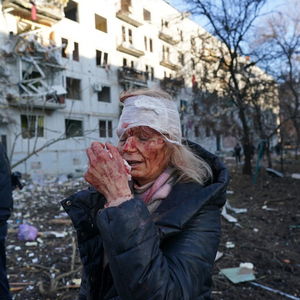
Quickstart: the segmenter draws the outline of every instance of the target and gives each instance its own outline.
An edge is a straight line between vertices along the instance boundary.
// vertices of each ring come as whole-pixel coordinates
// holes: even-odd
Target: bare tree
[[[288,140],[290,138],[296,147],[296,156],[300,143],[300,100],[299,96],[300,90],[300,17],[299,13],[300,5],[299,1],[291,1],[284,11],[275,13],[266,19],[263,28],[260,29],[260,35],[257,43],[268,50],[269,54],[272,58],[272,63],[267,66],[272,72],[273,76],[277,78],[279,84],[281,116],[282,127],[281,132],[282,139]],[[288,137],[291,132],[292,134]]]
[[[210,85],[209,90],[218,94],[219,100],[217,103],[225,118],[218,118],[219,127],[224,128],[221,123],[229,123],[230,117],[234,124],[230,127],[231,131],[240,137],[244,152],[245,162],[243,168],[243,174],[251,174],[251,161],[253,154],[255,127],[254,129],[255,118],[259,118],[261,125],[261,136],[267,136],[263,128],[264,122],[262,122],[264,113],[269,110],[263,99],[266,99],[271,90],[274,86],[273,79],[256,66],[259,61],[265,57],[263,52],[261,56],[250,47],[251,33],[253,33],[254,23],[259,16],[259,13],[266,1],[264,0],[225,0],[216,1],[206,0],[185,0],[189,5],[193,14],[199,16],[204,16],[208,22],[207,29],[213,36],[201,33],[197,38],[201,40],[202,51],[197,50],[199,61],[206,63],[206,72],[204,66],[204,73],[200,75],[197,83],[201,89],[204,83],[198,84],[204,80],[206,87]]]

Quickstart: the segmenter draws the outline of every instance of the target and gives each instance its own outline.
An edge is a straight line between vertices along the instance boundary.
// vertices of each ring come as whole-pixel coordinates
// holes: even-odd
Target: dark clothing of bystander
[[[0,142],[0,300],[8,300],[12,298],[9,291],[9,285],[7,277],[6,264],[6,258],[5,243],[7,232],[7,219],[10,217],[13,206],[12,190],[11,179],[11,174],[9,162],[3,146]]]
[[[235,159],[237,164],[241,162],[241,148],[240,144],[237,143],[234,148],[234,153]]]

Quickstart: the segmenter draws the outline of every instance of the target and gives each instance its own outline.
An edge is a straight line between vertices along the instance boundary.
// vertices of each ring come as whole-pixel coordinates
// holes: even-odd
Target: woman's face
[[[122,136],[118,144],[118,149],[122,157],[128,162],[131,167],[131,176],[139,185],[143,185],[156,179],[163,171],[167,167],[169,160],[169,152],[165,141],[161,135],[151,128],[144,126],[140,126],[138,127],[130,128]]]

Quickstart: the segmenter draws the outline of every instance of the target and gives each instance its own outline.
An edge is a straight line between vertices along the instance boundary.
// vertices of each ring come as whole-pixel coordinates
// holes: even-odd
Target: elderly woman
[[[89,166],[84,178],[93,186],[87,190],[82,191],[61,202],[71,218],[77,231],[79,249],[83,267],[83,276],[78,299],[170,300],[210,299],[211,273],[220,237],[220,209],[224,203],[228,176],[226,169],[216,157],[195,144],[183,145],[182,141],[180,120],[176,104],[166,92],[151,90],[138,90],[121,96],[124,106],[117,130],[119,141],[118,146],[94,142],[87,151]]]

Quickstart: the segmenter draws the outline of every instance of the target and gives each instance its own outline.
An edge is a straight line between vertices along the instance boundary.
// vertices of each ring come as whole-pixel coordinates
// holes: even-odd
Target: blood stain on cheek
[[[155,145],[154,145],[149,144],[145,146],[143,150],[145,151],[143,151],[145,155],[148,159],[153,159],[157,157],[159,153],[159,151]]]

